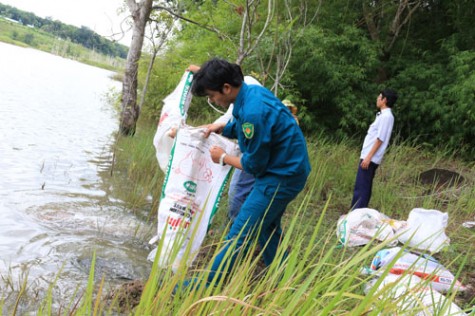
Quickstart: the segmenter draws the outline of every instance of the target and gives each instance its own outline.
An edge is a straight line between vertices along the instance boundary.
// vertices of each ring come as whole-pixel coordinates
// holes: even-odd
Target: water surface
[[[36,293],[40,296],[57,277],[55,294],[64,300],[71,297],[79,284],[84,284],[88,276],[88,267],[94,250],[97,254],[100,274],[104,274],[109,284],[115,284],[121,280],[146,277],[151,266],[145,259],[149,251],[146,242],[150,236],[151,228],[128,209],[123,201],[114,197],[110,177],[114,136],[117,130],[117,113],[107,101],[106,94],[120,90],[120,84],[111,79],[112,72],[90,66],[39,51],[0,43],[0,254],[0,273],[3,279],[12,280],[4,283],[0,278],[0,299],[6,298],[6,311],[22,280],[27,277],[30,296]],[[27,296],[21,303],[23,310],[35,310],[35,301]]]

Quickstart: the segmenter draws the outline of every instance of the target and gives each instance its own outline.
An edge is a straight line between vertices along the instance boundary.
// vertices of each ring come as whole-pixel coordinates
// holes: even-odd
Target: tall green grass
[[[308,138],[308,146],[312,169],[306,188],[290,205],[284,217],[284,228],[285,236],[276,259],[272,265],[262,270],[259,256],[255,256],[256,243],[250,246],[251,250],[239,260],[226,279],[217,280],[215,286],[206,286],[205,282],[212,260],[222,245],[226,232],[225,197],[211,228],[214,233],[206,238],[203,249],[212,249],[200,256],[192,267],[183,266],[175,275],[168,269],[160,269],[154,264],[150,277],[147,281],[139,306],[128,312],[135,315],[243,315],[350,315],[377,314],[382,311],[402,313],[395,301],[380,299],[380,293],[364,294],[363,288],[369,278],[360,274],[362,267],[370,263],[376,252],[388,245],[375,243],[359,248],[339,248],[335,233],[337,219],[349,211],[355,174],[359,158],[359,148],[354,146],[350,140],[335,142],[321,136]],[[462,221],[473,220],[475,193],[473,183],[475,171],[474,165],[468,164],[447,153],[427,152],[415,144],[397,143],[391,146],[375,178],[371,206],[394,219],[406,220],[410,210],[416,207],[436,209],[449,213],[450,222],[447,232],[452,241],[450,246],[437,256],[441,263],[458,276],[463,283],[470,284],[475,270],[474,232],[461,227]],[[147,204],[144,195],[147,190],[152,190],[155,202],[160,193],[161,172],[157,170],[151,141],[154,131],[153,127],[139,131],[135,138],[119,141],[124,156],[117,159],[126,159],[128,165],[127,174],[134,188],[129,191],[136,205]],[[461,173],[467,181],[461,188],[446,188],[444,200],[434,187],[421,186],[418,181],[419,173],[435,167],[447,169]],[[176,295],[172,294],[175,287],[188,278],[197,278],[197,286],[188,288]],[[468,310],[475,302],[473,298],[461,300],[458,296],[448,296],[462,307]],[[283,250],[288,248],[292,250],[282,265]],[[151,220],[158,205],[154,202],[151,209]],[[423,306],[416,307],[407,313],[412,314]],[[391,288],[386,288],[383,293],[390,293]]]
[[[213,221],[210,232],[203,243],[202,251],[190,268],[183,263],[175,274],[169,269],[160,268],[155,260],[138,305],[119,306],[117,298],[106,302],[103,283],[95,284],[93,264],[88,283],[77,301],[65,302],[60,311],[52,309],[53,293],[49,291],[44,303],[38,310],[41,315],[55,314],[74,315],[314,315],[412,315],[425,307],[417,304],[404,311],[399,304],[409,300],[409,295],[394,299],[391,293],[399,284],[393,284],[376,292],[377,285],[367,295],[363,290],[370,277],[361,274],[362,267],[369,265],[376,252],[388,245],[374,242],[359,248],[341,248],[336,237],[336,223],[339,217],[349,211],[360,149],[349,140],[331,141],[322,136],[308,137],[308,146],[312,169],[305,189],[289,206],[283,217],[284,239],[274,262],[264,269],[255,242],[251,243],[249,252],[241,256],[226,278],[216,279],[211,287],[205,285],[212,261],[222,246],[228,229],[226,214],[227,195],[223,197],[220,209]],[[436,209],[450,213],[447,234],[451,239],[451,245],[436,256],[440,263],[453,272],[462,283],[469,285],[474,283],[475,266],[474,231],[460,226],[464,221],[473,220],[475,205],[475,190],[473,185],[475,166],[459,160],[454,156],[425,151],[414,143],[393,143],[375,177],[371,206],[394,219],[405,220],[412,208],[419,207]],[[127,201],[127,208],[155,222],[163,176],[157,165],[152,141],[156,125],[142,122],[134,138],[119,138],[114,146],[113,191],[120,199]],[[435,167],[459,172],[467,180],[460,188],[445,188],[442,195],[434,186],[422,186],[418,181],[419,173]],[[447,295],[447,302],[454,301],[468,312],[475,303],[475,298],[454,293]],[[196,279],[196,286],[187,287],[173,295],[175,287],[190,278]],[[288,257],[283,261],[285,249],[290,249]],[[192,122],[196,126],[202,123]]]

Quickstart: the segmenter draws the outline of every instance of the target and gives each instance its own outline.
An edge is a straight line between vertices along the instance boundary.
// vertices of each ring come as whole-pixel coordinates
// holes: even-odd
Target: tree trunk
[[[139,118],[140,110],[137,104],[137,94],[138,80],[137,76],[138,72],[138,64],[141,54],[143,43],[146,23],[148,22],[152,9],[153,0],[142,0],[137,3],[135,0],[127,0],[127,5],[133,19],[133,29],[131,45],[128,53],[125,72],[123,82],[123,86],[121,104],[120,131],[122,135],[130,136],[134,135],[138,118]]]
[[[151,59],[148,66],[146,78],[142,92],[141,101],[140,100],[139,110],[142,108],[145,101],[145,97],[147,92],[148,85],[150,80],[150,78],[157,52],[154,51],[152,54]]]

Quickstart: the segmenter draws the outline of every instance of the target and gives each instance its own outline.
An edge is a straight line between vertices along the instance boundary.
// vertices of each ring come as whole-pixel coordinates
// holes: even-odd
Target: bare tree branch
[[[386,50],[390,51],[394,45],[399,35],[400,31],[409,21],[415,11],[420,7],[421,3],[420,1],[409,2],[408,0],[405,0],[400,2],[396,13],[392,23],[390,27],[390,31],[392,35],[385,48]],[[409,11],[408,12],[401,22],[401,17],[405,11]],[[411,4],[413,7],[411,8]]]
[[[179,19],[198,26],[201,28],[202,28],[211,32],[217,33],[218,35],[222,35],[221,34],[218,29],[214,28],[215,27],[211,28],[198,22],[192,20],[182,16],[183,15],[178,14],[169,8],[161,6],[153,6],[152,9],[155,10],[162,10],[167,12],[171,15]]]
[[[241,28],[240,37],[237,60],[236,61],[237,64],[241,64],[244,59],[255,49],[261,40],[263,36],[267,30],[273,18],[275,2],[275,0],[267,0],[267,13],[266,20],[258,35],[253,38],[252,33],[255,14],[253,14],[259,4],[259,1],[251,0],[246,1],[246,9],[243,16]]]

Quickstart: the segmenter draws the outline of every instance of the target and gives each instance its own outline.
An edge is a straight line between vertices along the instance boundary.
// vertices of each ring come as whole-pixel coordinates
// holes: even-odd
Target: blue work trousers
[[[277,249],[282,238],[281,218],[289,202],[293,200],[304,187],[307,176],[284,177],[270,176],[256,179],[254,186],[234,221],[226,238],[226,243],[213,262],[210,274],[208,278],[208,284],[218,272],[220,276],[226,275],[232,268],[238,255],[242,251],[246,252],[249,244],[257,236],[261,249],[263,249],[263,258],[266,265],[270,264],[276,255]],[[233,246],[231,253],[226,259],[231,261],[223,262],[228,251]],[[225,268],[229,262],[229,268]],[[223,263],[222,269],[219,267]]]
[[[250,193],[253,187],[255,180],[254,176],[248,173],[243,170],[236,168],[231,179],[228,194],[228,218],[232,221],[236,218],[243,204],[247,197]]]
[[[357,173],[355,182],[353,198],[351,204],[351,210],[359,208],[367,208],[369,204],[371,197],[373,180],[375,175],[376,170],[379,165],[375,163],[371,162],[368,169],[362,169],[361,164],[362,160],[360,160]]]

